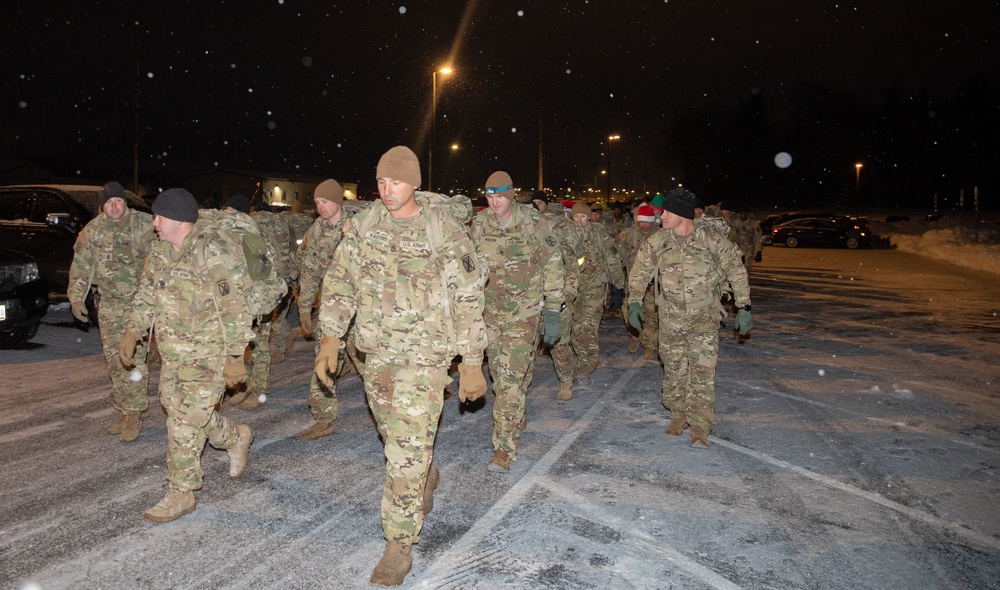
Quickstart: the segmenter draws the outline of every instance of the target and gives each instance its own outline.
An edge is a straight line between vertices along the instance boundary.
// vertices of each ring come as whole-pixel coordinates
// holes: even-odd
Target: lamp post
[[[858,204],[860,205],[860,171],[863,165],[862,163],[855,163],[856,171],[856,199]]]
[[[609,204],[611,201],[611,142],[620,139],[620,135],[614,134],[616,135],[609,135],[608,138],[607,161],[607,198]]]
[[[432,72],[432,111],[430,135],[428,149],[428,177],[426,190],[433,191],[432,178],[432,166],[435,136],[436,118],[436,95],[437,77],[438,73],[446,75],[451,74],[453,70],[449,67],[445,67]]]

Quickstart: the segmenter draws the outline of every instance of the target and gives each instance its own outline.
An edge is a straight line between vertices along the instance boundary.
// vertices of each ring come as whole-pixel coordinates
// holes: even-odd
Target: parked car
[[[774,226],[771,232],[771,239],[773,244],[783,244],[791,248],[808,245],[817,246],[838,246],[853,249],[863,245],[868,246],[870,238],[867,220],[855,220],[845,217],[837,218],[810,218],[798,219]]]
[[[762,233],[762,245],[772,245],[772,230],[774,226],[799,219],[810,218],[831,218],[837,216],[831,212],[787,212],[785,213],[768,215],[765,219],[759,222]]]
[[[38,261],[39,271],[50,292],[55,298],[63,298],[67,292],[69,272],[73,257],[73,246],[78,234],[87,223],[96,216],[99,186],[85,185],[14,185],[0,187],[0,246],[32,255]],[[129,208],[151,212],[145,202],[126,190]]]
[[[31,339],[36,333],[41,319],[48,311],[48,293],[45,283],[41,278],[37,262],[30,256],[0,247],[0,348],[10,348]]]

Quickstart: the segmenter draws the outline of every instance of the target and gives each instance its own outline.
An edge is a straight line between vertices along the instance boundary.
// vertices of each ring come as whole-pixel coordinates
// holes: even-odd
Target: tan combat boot
[[[131,442],[138,439],[141,429],[141,414],[137,412],[130,412],[125,415],[125,420],[120,435],[120,440],[123,442]]]
[[[238,406],[242,409],[251,410],[256,409],[262,405],[262,403],[260,400],[260,396],[250,396]]]
[[[170,485],[166,494],[155,506],[146,511],[143,515],[145,519],[155,523],[168,523],[194,511],[196,506],[194,495],[192,491],[178,488]]]
[[[671,419],[665,430],[667,434],[675,436],[681,436],[683,432],[688,426],[684,412],[677,411],[673,411],[671,415]]]
[[[298,434],[298,436],[301,440],[310,441],[333,434],[334,428],[332,423],[326,423],[318,421]]]
[[[237,439],[227,450],[230,460],[230,468],[229,473],[231,478],[239,478],[245,471],[248,461],[249,449],[255,435],[249,425],[241,424],[235,428],[238,434]]]
[[[431,465],[429,469],[427,478],[423,494],[423,504],[422,511],[425,516],[430,514],[433,508],[433,494],[439,482],[440,475],[438,470],[435,466]]]
[[[644,351],[644,359],[649,360],[656,360],[657,356],[657,351],[654,349],[646,347]]]
[[[561,401],[567,401],[572,399],[572,382],[568,381],[566,382],[561,382],[559,391],[557,395],[557,399]]]
[[[242,389],[235,391],[229,399],[229,403],[234,406],[242,404],[243,402],[247,400],[251,393],[245,384]]]
[[[708,434],[702,429],[698,427],[692,426],[691,435],[691,441],[690,446],[696,448],[708,448],[709,444],[707,437]]]
[[[126,414],[122,414],[106,429],[106,433],[114,435],[121,434],[123,428],[126,421]]]
[[[406,575],[412,569],[412,562],[411,545],[389,541],[387,545],[384,554],[373,571],[370,579],[370,583],[383,586],[397,586],[401,585]]]
[[[641,345],[641,342],[639,338],[631,338],[630,336],[629,340],[628,353],[636,353]]]
[[[492,472],[496,472],[509,471],[510,457],[507,452],[497,448],[494,453],[488,464],[488,470]]]

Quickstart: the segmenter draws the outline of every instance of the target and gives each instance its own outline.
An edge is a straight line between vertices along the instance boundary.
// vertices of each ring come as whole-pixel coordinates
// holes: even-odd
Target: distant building
[[[25,184],[49,184],[57,181],[59,179],[54,174],[28,161],[0,161],[0,185]]]
[[[312,207],[313,193],[316,186],[329,177],[312,175],[292,175],[268,172],[220,168],[186,177],[184,184],[200,203],[210,206],[218,206],[236,194],[243,194],[255,202],[264,202],[277,207],[290,207],[294,201],[301,201],[304,208]],[[356,199],[357,183],[342,183],[347,199]]]

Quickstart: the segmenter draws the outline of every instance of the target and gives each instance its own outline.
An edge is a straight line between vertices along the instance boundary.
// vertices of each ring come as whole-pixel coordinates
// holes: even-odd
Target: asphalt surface
[[[539,357],[528,397],[528,426],[509,474],[489,473],[492,394],[482,408],[460,408],[456,395],[447,401],[434,456],[442,477],[404,588],[996,588],[1000,579],[1000,392],[1000,329],[994,276],[893,251],[795,250],[771,246],[751,275],[755,330],[745,343],[733,337],[731,318],[720,332],[717,421],[709,449],[691,449],[687,438],[664,435],[667,414],[660,402],[661,366],[629,353],[621,317],[608,315],[602,323],[602,361],[589,387],[560,403],[550,357]],[[257,433],[246,475],[231,481],[226,452],[208,448],[204,456],[205,483],[195,512],[171,524],[153,525],[140,516],[165,492],[165,428],[153,377],[149,411],[139,441],[124,444],[103,431],[113,418],[97,330],[80,331],[65,307],[52,310],[33,342],[0,356],[0,588],[364,588],[383,547],[378,511],[384,470],[380,444],[356,375],[340,382],[341,413],[333,436],[306,443],[294,435],[312,422],[306,404],[313,349],[302,340],[285,362],[275,366],[268,403],[253,412],[224,405],[224,414],[253,426]]]

